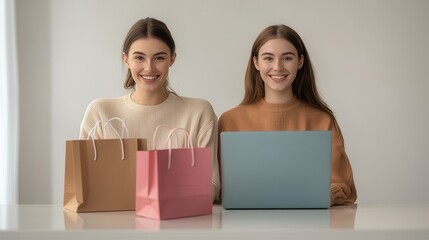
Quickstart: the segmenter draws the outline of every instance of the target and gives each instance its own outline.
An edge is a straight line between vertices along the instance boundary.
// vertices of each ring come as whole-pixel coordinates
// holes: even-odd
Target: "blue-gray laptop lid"
[[[332,136],[331,131],[261,131],[259,132],[222,132],[220,136],[220,146],[222,189],[222,204],[225,209],[278,208],[330,208],[330,190],[332,143]]]

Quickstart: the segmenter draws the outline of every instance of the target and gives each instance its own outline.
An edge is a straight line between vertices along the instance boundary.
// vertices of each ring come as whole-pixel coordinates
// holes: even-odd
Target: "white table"
[[[65,210],[59,205],[0,205],[0,240],[27,239],[41,239],[45,240],[54,239],[100,239],[104,240],[115,239],[127,240],[140,239],[173,239],[177,240],[206,239],[323,239],[429,239],[429,204],[385,204],[371,205],[360,204],[354,205],[334,207],[330,209],[310,210],[225,210],[220,206],[214,206],[212,215],[160,221],[148,219],[134,215],[134,211],[116,212],[82,213],[75,213]]]

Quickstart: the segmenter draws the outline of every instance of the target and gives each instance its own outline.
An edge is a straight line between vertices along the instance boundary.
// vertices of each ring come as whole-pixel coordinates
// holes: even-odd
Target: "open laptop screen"
[[[222,132],[220,136],[220,144],[222,188],[222,206],[227,209],[272,208],[330,208],[330,182],[331,166],[332,136],[331,131],[262,131],[260,132]]]

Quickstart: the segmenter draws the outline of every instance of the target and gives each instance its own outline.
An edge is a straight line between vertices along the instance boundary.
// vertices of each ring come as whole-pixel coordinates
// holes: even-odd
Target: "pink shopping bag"
[[[182,128],[175,128],[170,131],[166,141],[167,149],[159,150],[141,151],[137,151],[136,162],[136,215],[154,219],[167,219],[210,214],[212,213],[212,195],[211,176],[212,156],[210,148],[194,148],[188,132]],[[181,148],[171,148],[171,138],[178,131],[184,131],[187,137],[186,140],[189,144],[189,147]],[[155,145],[155,140],[158,127],[154,134],[153,140]]]

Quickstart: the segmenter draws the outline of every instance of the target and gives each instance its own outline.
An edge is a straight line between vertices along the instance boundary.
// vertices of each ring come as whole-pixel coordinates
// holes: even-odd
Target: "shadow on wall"
[[[18,193],[18,203],[24,204],[51,203],[51,198],[51,139],[51,60],[50,7],[51,4],[49,0],[28,1],[24,0],[15,0],[17,34],[18,62],[20,115],[19,132]]]

